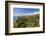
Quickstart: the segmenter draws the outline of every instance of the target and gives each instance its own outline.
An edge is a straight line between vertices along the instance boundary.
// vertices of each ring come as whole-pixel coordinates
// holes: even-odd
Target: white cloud
[[[36,13],[32,13],[24,14],[16,14],[13,16],[28,16],[26,15],[30,16],[28,15],[32,16],[31,15],[39,14],[39,12],[34,12]]]

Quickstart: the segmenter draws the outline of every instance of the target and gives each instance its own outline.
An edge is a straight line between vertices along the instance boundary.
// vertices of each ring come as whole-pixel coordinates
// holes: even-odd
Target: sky
[[[37,8],[13,8],[13,16],[17,16],[21,15],[19,16],[23,15],[27,14],[25,15],[29,14],[29,15],[33,13],[41,11]]]

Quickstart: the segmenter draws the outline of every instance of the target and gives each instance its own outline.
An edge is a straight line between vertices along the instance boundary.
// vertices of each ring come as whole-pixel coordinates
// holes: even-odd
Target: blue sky
[[[13,8],[13,16],[21,14],[30,14],[35,12],[39,12],[39,9],[37,8]]]

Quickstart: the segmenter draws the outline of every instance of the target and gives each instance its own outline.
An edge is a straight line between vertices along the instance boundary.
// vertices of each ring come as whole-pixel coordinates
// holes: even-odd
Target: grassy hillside
[[[27,16],[19,16],[15,17],[18,19],[12,20],[15,22],[13,24],[15,25],[13,25],[15,29],[16,28],[20,28],[31,27],[39,27],[39,14],[35,14],[37,15]]]

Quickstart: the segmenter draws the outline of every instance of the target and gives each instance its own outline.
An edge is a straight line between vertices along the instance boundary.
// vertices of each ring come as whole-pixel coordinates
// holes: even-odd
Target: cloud
[[[39,13],[39,9],[37,8],[14,8],[13,11],[13,16],[17,16],[26,15],[30,15],[34,13]]]

